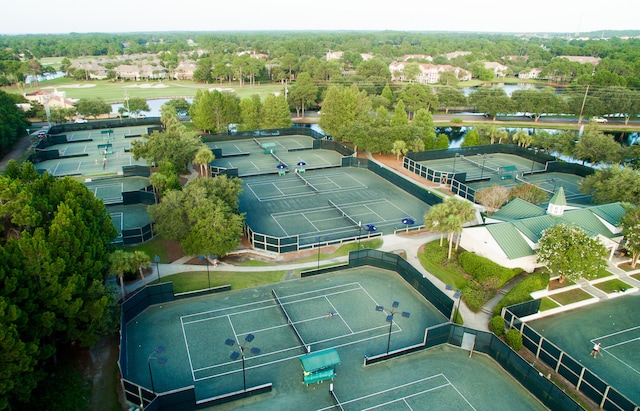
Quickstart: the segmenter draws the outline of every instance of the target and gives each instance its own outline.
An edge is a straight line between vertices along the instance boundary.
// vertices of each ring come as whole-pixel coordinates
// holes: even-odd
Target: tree
[[[613,136],[604,134],[599,130],[596,122],[591,120],[580,137],[573,150],[573,154],[575,158],[582,160],[583,164],[587,162],[594,164],[606,163],[610,164],[620,159],[621,147],[613,138]]]
[[[360,91],[356,86],[346,88],[338,86],[333,86],[328,89],[323,102],[322,111],[318,124],[328,135],[332,135],[337,141],[342,141],[345,131],[351,126],[355,124],[368,124],[370,121],[369,115],[371,108],[371,101],[365,92]]]
[[[487,213],[490,215],[498,209],[509,200],[509,192],[506,187],[495,184],[491,186],[478,189],[475,193],[474,198],[476,202],[482,205],[487,209]]]
[[[566,111],[566,105],[560,96],[556,93],[554,89],[550,87],[547,87],[541,90],[528,89],[522,90],[517,90],[512,93],[511,98],[515,110],[521,112],[525,112],[534,114],[536,123],[539,119],[541,114],[546,113],[561,113]]]
[[[16,105],[16,103],[12,97],[4,91],[0,90],[0,117],[1,121],[0,132],[0,158],[4,157],[21,137],[26,136],[26,130],[30,125],[24,113]]]
[[[316,104],[318,88],[313,82],[309,73],[301,72],[298,75],[295,83],[291,86],[289,94],[289,101],[295,108],[298,116],[302,111],[302,116],[304,119],[305,109],[308,105]]]
[[[640,207],[629,205],[625,205],[625,214],[620,221],[623,228],[622,232],[624,236],[624,247],[631,256],[632,257],[631,266],[635,269],[640,257]]]
[[[133,270],[130,259],[129,253],[128,253],[121,249],[117,249],[110,256],[110,269],[112,273],[116,275],[119,281],[120,286],[121,290],[121,297],[123,300],[126,296],[126,291],[124,285],[124,274]]]
[[[635,205],[640,205],[640,177],[637,170],[627,166],[611,165],[597,170],[592,174],[583,179],[580,183],[579,188],[582,193],[592,196],[592,201],[597,204],[602,204],[614,202],[624,202]]]
[[[195,155],[193,162],[196,164],[200,165],[200,175],[206,177],[208,176],[209,167],[208,166],[215,158],[214,154],[209,147],[203,144],[198,150]]]
[[[438,99],[440,106],[445,108],[445,114],[448,114],[450,107],[462,107],[467,103],[467,99],[463,92],[459,89],[455,87],[449,86],[446,86],[437,88],[437,93]]]
[[[432,89],[430,86],[414,83],[409,85],[400,92],[400,97],[404,102],[410,118],[420,109],[424,109],[431,112],[437,108],[439,104],[437,95],[433,93]]]
[[[512,187],[509,191],[509,200],[513,200],[515,198],[520,198],[524,200],[533,204],[539,204],[548,201],[549,197],[548,193],[537,186],[530,184],[522,183]]]
[[[404,103],[401,98],[396,105],[394,112],[390,120],[390,127],[404,126],[408,125],[408,120],[407,115],[405,111],[405,107]]]
[[[292,121],[288,105],[283,95],[276,96],[272,95],[268,95],[265,99],[261,114],[261,128],[267,129],[278,128],[287,128],[291,127]]]
[[[11,160],[0,180],[0,303],[0,341],[4,350],[0,355],[0,406],[4,407],[10,402],[16,405],[29,398],[33,389],[48,376],[50,360],[62,346],[74,344],[91,347],[103,334],[114,331],[116,306],[112,294],[104,285],[109,273],[110,242],[118,235],[102,201],[96,198],[84,185],[69,178],[55,178],[47,173],[39,174],[33,165],[27,162],[20,165]]]
[[[228,178],[223,175],[212,178],[199,178],[193,181],[181,191],[175,190],[167,192],[160,203],[148,207],[148,211],[157,231],[163,238],[179,241],[185,253],[192,255],[201,255],[214,254],[221,257],[234,249],[239,245],[244,221],[244,214],[238,214],[238,197],[242,189],[240,180],[236,178]]]
[[[475,210],[471,202],[453,197],[447,197],[444,202],[434,205],[425,215],[425,227],[436,229],[441,235],[441,246],[444,233],[448,233],[449,244],[448,259],[452,257],[453,242],[455,234],[461,233],[464,224],[471,221],[475,218]],[[458,243],[460,237],[458,234]]]
[[[127,105],[130,114],[135,118],[139,117],[140,113],[144,111],[146,112],[151,111],[146,100],[142,98],[137,97],[129,98]]]
[[[75,104],[77,112],[85,116],[90,116],[96,118],[101,115],[105,115],[111,113],[111,105],[107,103],[101,98],[97,98],[95,99],[81,99]]]
[[[174,98],[163,104],[163,106],[170,106],[174,108],[177,115],[179,116],[183,116],[188,114],[190,106],[190,103],[184,98]]]
[[[409,150],[405,141],[401,140],[398,140],[393,143],[392,154],[396,155],[396,161],[400,162],[399,161],[401,155],[402,156],[406,155]]]
[[[220,133],[228,131],[228,124],[237,123],[240,117],[239,102],[235,95],[227,93],[223,93],[217,90],[210,91],[204,90],[198,90],[189,111],[192,122],[200,129],[207,132],[215,132]]]
[[[146,283],[144,275],[143,270],[151,266],[151,260],[148,254],[143,251],[137,250],[130,254],[130,261],[132,266],[136,268],[144,285]]]
[[[589,237],[586,232],[579,227],[562,223],[551,227],[543,231],[536,252],[538,262],[546,266],[549,272],[560,277],[558,282],[563,283],[568,279],[574,282],[581,278],[590,279],[596,278],[600,272],[606,268],[605,258],[607,254],[606,248],[598,239]]]
[[[260,109],[262,105],[257,105],[253,99],[249,98],[245,98],[241,100],[239,108],[240,108],[240,123],[239,128],[242,130],[255,130],[260,128]]]
[[[496,88],[489,86],[482,86],[470,95],[469,100],[470,104],[474,105],[479,111],[484,113],[491,117],[495,121],[497,114],[506,114],[511,112],[511,100],[502,88]]]
[[[202,142],[199,135],[193,132],[188,131],[183,126],[173,130],[168,129],[162,132],[158,131],[154,131],[151,135],[145,135],[143,140],[138,140],[133,142],[131,151],[135,159],[144,158],[148,163],[157,165],[164,160],[168,161],[174,166],[176,170],[185,170],[189,162],[193,160],[196,153],[202,145]]]

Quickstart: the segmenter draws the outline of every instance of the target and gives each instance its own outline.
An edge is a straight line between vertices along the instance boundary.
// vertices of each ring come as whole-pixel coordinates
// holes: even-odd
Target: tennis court
[[[299,236],[300,245],[317,242],[319,237],[328,240],[365,234],[373,226],[377,232],[388,234],[393,233],[394,228],[404,227],[402,219],[409,218],[418,223],[423,220],[424,213],[428,211],[429,205],[419,200],[368,170],[354,167],[321,169],[297,173],[251,177],[243,178],[243,192],[240,197],[240,211],[247,212],[246,221],[253,231],[275,237]]]
[[[263,409],[321,409],[334,406],[327,383],[304,385],[299,358],[309,349],[313,352],[336,347],[342,360],[334,381],[336,392],[350,409],[361,409],[373,403],[365,396],[375,396],[378,403],[413,401],[416,392],[449,404],[448,398],[455,393],[454,404],[476,404],[466,409],[482,409],[496,402],[484,392],[488,378],[467,375],[471,362],[483,376],[491,373],[495,387],[502,393],[515,389],[511,399],[528,405],[520,409],[543,409],[534,399],[502,372],[498,366],[479,355],[469,359],[468,352],[446,347],[401,358],[363,368],[363,357],[384,353],[388,346],[392,350],[423,342],[426,327],[447,322],[446,318],[395,273],[371,267],[360,268],[271,285],[178,301],[150,307],[127,324],[128,379],[147,387],[151,384],[150,366],[156,391],[163,392],[190,385],[195,385],[196,398],[200,400],[243,389],[245,378],[247,387],[272,382],[275,394],[233,404]],[[150,360],[158,346],[163,346],[164,364],[158,364]],[[409,313],[401,316],[399,311],[391,324],[385,320],[393,309]],[[456,358],[464,362],[464,366],[456,367]],[[385,307],[382,312],[375,310],[379,304]],[[399,302],[398,308],[392,308],[394,300]],[[244,357],[237,353],[241,344]],[[460,381],[466,375],[467,383]],[[494,364],[485,370],[487,363]]]
[[[640,403],[640,393],[638,389],[640,380],[640,321],[636,315],[640,302],[640,293],[635,293],[546,318],[530,322],[529,325],[560,348],[637,404]],[[589,353],[596,342],[601,343],[601,355],[594,359]]]
[[[142,227],[150,223],[150,219],[146,211],[147,205],[143,204],[130,204],[128,205],[107,205],[107,211],[111,217],[113,224],[117,228],[119,238],[122,234],[122,230]]]
[[[272,173],[300,170],[309,170],[318,168],[337,167],[341,165],[342,156],[333,150],[318,149],[312,150],[313,144],[313,138],[306,136],[284,136],[255,139],[242,139],[208,143],[209,148],[222,150],[222,158],[217,158],[212,162],[213,166],[225,169],[237,169],[240,177]]]
[[[107,204],[122,202],[122,192],[135,191],[143,189],[150,184],[149,179],[150,178],[134,176],[135,177],[109,178],[84,181],[85,186],[98,198],[102,199]]]
[[[493,184],[499,184],[503,185],[508,180],[514,179],[516,175],[520,175],[524,172],[540,171],[545,168],[544,164],[529,160],[512,154],[500,153],[492,153],[472,155],[467,156],[456,153],[457,154],[451,158],[425,161],[420,161],[419,163],[429,168],[443,172],[458,173],[467,173],[467,181],[479,179],[484,179],[489,178]]]
[[[131,147],[131,142],[142,137],[125,138],[125,136],[146,134],[147,127],[142,126],[138,127],[128,127],[99,130],[85,130],[66,134],[68,143],[53,145],[45,150],[58,150],[60,156],[78,156],[67,158],[59,158],[40,162],[35,165],[37,169],[46,171],[55,176],[76,175],[82,175],[86,176],[121,172],[124,165],[147,165],[143,159],[133,160],[133,156],[128,151]],[[93,141],[85,141],[90,138]]]

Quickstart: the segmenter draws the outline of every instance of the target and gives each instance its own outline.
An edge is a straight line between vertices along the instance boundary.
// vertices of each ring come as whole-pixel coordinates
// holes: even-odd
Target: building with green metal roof
[[[519,267],[530,273],[539,266],[536,261],[535,251],[545,229],[561,223],[579,226],[592,237],[597,237],[609,251],[611,259],[623,239],[620,222],[625,213],[621,203],[615,203],[585,207],[567,204],[563,190],[561,186],[551,199],[546,209],[520,199],[513,200],[485,220],[485,225],[464,228],[459,246],[467,250],[488,258],[503,266],[512,268]]]

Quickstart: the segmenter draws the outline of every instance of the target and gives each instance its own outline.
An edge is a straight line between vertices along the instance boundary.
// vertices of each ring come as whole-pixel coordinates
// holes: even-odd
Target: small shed
[[[335,373],[335,367],[340,364],[341,361],[338,353],[336,349],[328,349],[301,356],[300,359],[303,369],[303,379],[305,384],[318,383],[327,380],[333,380]]]

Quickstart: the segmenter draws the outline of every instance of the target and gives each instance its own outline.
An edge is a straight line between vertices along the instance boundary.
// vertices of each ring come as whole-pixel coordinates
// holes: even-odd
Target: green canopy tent
[[[301,356],[300,359],[303,369],[303,377],[305,384],[318,383],[327,380],[333,380],[335,373],[335,366],[340,364],[341,361],[338,353],[336,349],[329,349],[320,351]]]

